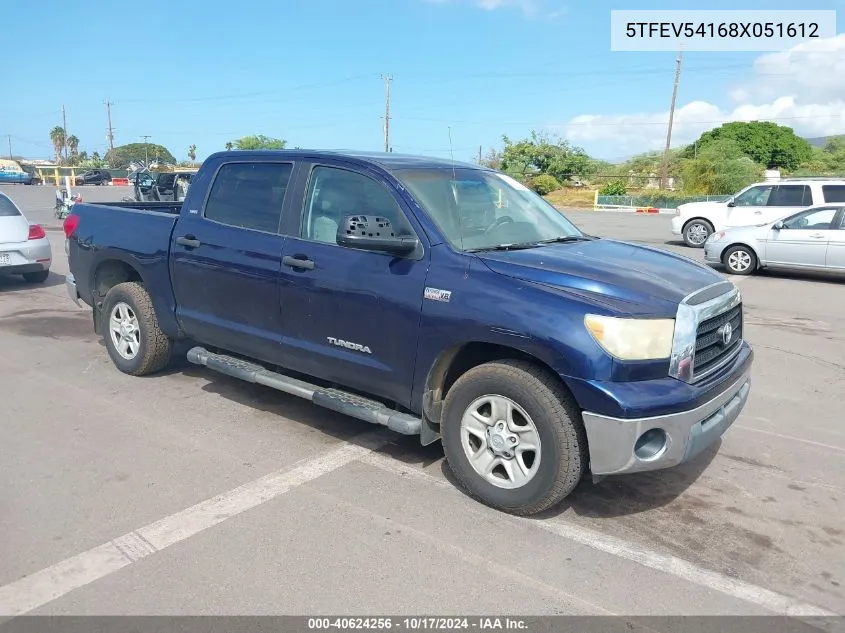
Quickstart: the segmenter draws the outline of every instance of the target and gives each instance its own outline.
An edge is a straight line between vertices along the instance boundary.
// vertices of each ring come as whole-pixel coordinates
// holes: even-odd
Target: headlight
[[[584,320],[587,329],[603,349],[613,356],[621,360],[650,360],[667,358],[671,355],[674,331],[674,319],[651,319],[619,318],[588,314]]]
[[[723,231],[719,231],[721,232],[714,233],[709,237],[708,241],[713,242],[719,241],[723,239],[725,236],[725,232]]]

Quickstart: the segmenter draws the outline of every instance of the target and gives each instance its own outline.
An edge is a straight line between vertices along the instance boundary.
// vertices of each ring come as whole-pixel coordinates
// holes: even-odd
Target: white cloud
[[[707,101],[695,101],[676,107],[671,145],[676,146],[694,140],[704,131],[727,121],[770,120],[794,128],[799,135],[811,137],[845,132],[845,83],[841,79],[845,70],[845,33],[825,40],[796,46],[790,50],[763,55],[755,60],[751,79],[724,92],[733,101],[733,107],[722,107]],[[614,142],[620,153],[664,147],[669,114],[668,109],[661,112],[632,113],[615,115],[580,115],[559,127],[573,143]]]
[[[538,17],[543,17],[547,19],[554,19],[563,16],[566,12],[566,7],[561,7],[552,9],[545,0],[425,0],[432,3],[443,4],[451,2],[462,2],[472,4],[483,10],[490,11],[501,9],[518,9],[527,17],[535,18]]]

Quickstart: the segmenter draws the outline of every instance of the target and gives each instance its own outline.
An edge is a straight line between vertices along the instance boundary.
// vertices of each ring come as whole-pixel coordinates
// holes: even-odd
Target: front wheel
[[[448,392],[444,405],[442,435],[447,462],[461,485],[475,498],[502,511],[525,516],[541,512],[555,505],[568,496],[580,481],[587,466],[587,441],[579,412],[572,399],[554,377],[533,365],[522,361],[495,361],[475,367],[461,376]]]
[[[723,263],[730,274],[742,275],[748,275],[755,271],[757,266],[757,257],[753,250],[746,246],[742,245],[738,245],[730,248],[726,251],[723,257]]]
[[[173,341],[163,333],[158,324],[156,314],[149,294],[141,284],[134,282],[125,282],[116,285],[110,289],[106,295],[101,314],[102,321],[101,329],[108,352],[115,366],[122,372],[130,375],[141,376],[153,373],[166,367],[170,360],[173,345]]]
[[[684,226],[683,233],[683,238],[686,245],[695,248],[701,248],[714,229],[709,223],[703,220],[693,220]]]

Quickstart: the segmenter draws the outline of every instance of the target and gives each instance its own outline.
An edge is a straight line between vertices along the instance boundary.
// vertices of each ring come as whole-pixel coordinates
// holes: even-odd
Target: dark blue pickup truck
[[[749,394],[753,351],[744,339],[742,302],[737,287],[709,268],[669,252],[585,234],[536,194],[506,175],[476,165],[392,154],[286,150],[221,152],[208,157],[193,180],[183,203],[77,204],[65,222],[70,270],[66,283],[72,300],[93,307],[93,324],[119,371],[142,376],[165,368],[178,341],[189,344],[188,360],[225,374],[267,386],[430,443],[441,439],[447,460],[461,485],[482,502],[513,514],[536,514],[564,499],[587,473],[594,477],[666,468],[691,459],[719,438],[742,411]]]

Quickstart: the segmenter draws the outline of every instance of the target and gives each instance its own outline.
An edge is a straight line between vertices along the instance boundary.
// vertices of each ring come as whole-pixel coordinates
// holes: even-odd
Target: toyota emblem
[[[729,345],[732,339],[732,335],[733,333],[731,324],[728,322],[723,325],[719,330],[721,337],[723,345],[725,346]]]

